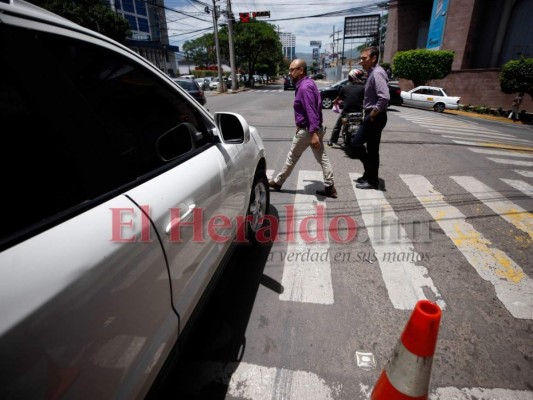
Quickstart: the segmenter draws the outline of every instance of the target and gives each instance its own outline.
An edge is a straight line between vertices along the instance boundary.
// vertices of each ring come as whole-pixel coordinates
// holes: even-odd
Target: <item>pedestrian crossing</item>
[[[514,255],[501,244],[492,242],[487,235],[469,222],[469,217],[453,204],[437,189],[429,178],[421,175],[398,175],[420,205],[448,238],[481,280],[488,282],[493,286],[496,297],[514,318],[533,320],[533,281],[526,270],[513,259]],[[418,300],[427,299],[435,302],[445,310],[447,299],[439,292],[439,283],[434,281],[429,270],[432,262],[413,250],[415,246],[405,231],[412,228],[413,221],[403,221],[398,217],[386,196],[386,192],[357,190],[355,184],[358,174],[348,173],[364,225],[357,230],[366,229],[373,252],[373,260],[379,267],[391,303],[396,310],[411,310]],[[319,261],[296,259],[284,263],[283,286],[289,291],[280,295],[280,300],[328,304],[334,304],[334,289],[331,277],[331,259]],[[504,192],[495,190],[477,178],[470,176],[448,176],[449,184],[453,183],[489,209],[526,241],[533,242],[533,214],[517,203],[505,197]],[[330,246],[327,234],[320,234],[319,230],[333,228],[325,222],[302,230],[302,221],[317,213],[318,208],[326,212],[326,202],[310,190],[307,181],[321,182],[321,172],[302,170],[299,174],[294,203],[295,211],[293,223],[294,244],[289,244],[291,253],[305,252],[310,244],[301,237],[302,233],[315,239],[322,237],[311,244],[315,252],[327,251]],[[526,181],[527,179],[501,179],[511,191],[516,190],[523,194],[521,201],[530,201],[533,197],[533,185]],[[274,171],[269,171],[271,177]]]
[[[451,118],[445,115],[425,112],[408,108],[403,108],[402,112],[394,115],[405,120],[425,128],[432,132],[454,140],[469,140],[475,142],[485,142],[489,139],[497,143],[500,142],[508,143],[531,144],[531,141],[517,138],[513,135],[500,132],[496,130],[488,128],[473,121],[464,121]]]
[[[533,201],[533,186],[528,179],[533,177],[529,170],[515,170],[519,179],[500,179],[510,190],[496,190],[479,178],[471,176],[447,176],[448,182],[434,181],[434,177],[400,174],[399,178],[428,217],[428,221],[436,223],[453,248],[461,254],[465,265],[470,266],[480,282],[488,282],[495,292],[481,292],[488,304],[494,296],[515,319],[533,320],[533,281],[526,268],[513,259],[515,250],[490,240],[488,233],[473,225],[468,215],[439,190],[439,185],[456,184],[457,190],[453,192],[472,196],[479,205],[487,208],[505,224],[523,236],[521,240],[531,243],[533,239],[533,215],[518,203],[516,197],[507,198],[506,194],[515,190],[523,194],[521,204]],[[378,266],[392,306],[398,310],[411,310],[418,300],[427,299],[437,302],[446,314],[449,299],[438,289],[442,284],[433,273],[436,269],[433,261],[416,252],[409,226],[414,222],[403,219],[389,200],[387,192],[356,189],[355,182],[359,173],[347,172],[363,226],[357,227],[366,231],[375,255],[373,261]],[[335,399],[339,390],[316,374],[310,372],[246,363],[240,363],[230,380],[228,393],[236,397],[260,399],[281,398],[294,398]],[[327,215],[326,199],[315,195],[316,183],[323,181],[321,171],[299,170],[292,208],[278,204],[275,195],[271,196],[272,203],[279,211],[280,225],[291,229],[279,229],[284,237],[295,236],[288,252],[323,252],[335,244],[320,230],[333,228],[326,222],[320,222],[320,209]],[[282,285],[288,292],[280,295],[280,300],[327,306],[335,303],[335,284],[331,276],[331,269],[335,259],[322,260],[309,258],[282,263],[283,271]],[[429,394],[431,400],[470,400],[474,398],[489,400],[533,400],[533,391],[504,388],[433,386]],[[373,388],[365,382],[359,382],[359,393],[353,393],[353,399],[369,399]],[[415,254],[410,258],[392,259],[392,254]],[[302,222],[311,220],[316,224],[304,224],[307,229],[302,229]],[[275,170],[268,170],[267,175],[272,178]],[[327,219],[340,218],[334,212]],[[475,152],[484,155],[499,155],[495,153]],[[274,243],[272,251],[277,247],[284,244]],[[344,238],[350,237],[346,228]],[[295,211],[282,213],[282,209]],[[292,225],[285,223],[292,218]]]

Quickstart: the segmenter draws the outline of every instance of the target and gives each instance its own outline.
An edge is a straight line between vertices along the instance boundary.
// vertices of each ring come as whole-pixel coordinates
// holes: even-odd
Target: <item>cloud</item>
[[[232,6],[233,15],[238,18],[240,12],[265,11],[270,11],[270,18],[261,18],[260,20],[273,24],[280,31],[294,34],[296,38],[296,52],[301,53],[312,53],[311,41],[322,41],[321,52],[332,51],[333,34],[335,30],[335,39],[342,39],[345,17],[349,16],[366,14],[373,9],[378,10],[375,2],[370,0],[339,0],[335,2],[329,2],[314,0],[306,0],[276,2],[275,0],[268,3],[257,1],[248,2],[238,1],[233,1]],[[204,6],[191,1],[179,0],[166,1],[167,7],[177,9],[181,14],[167,11],[167,17],[169,32],[170,43],[180,46],[186,41],[213,32],[212,15],[204,12]],[[351,40],[345,43],[345,48],[356,47],[362,40],[355,42]],[[335,44],[335,50],[339,52],[342,48],[342,40],[337,40]],[[225,12],[226,2],[221,0],[221,9]],[[227,22],[223,14],[219,20],[219,24]],[[188,18],[182,14],[189,14]],[[322,15],[320,18],[312,16]],[[330,15],[336,13],[341,15]]]

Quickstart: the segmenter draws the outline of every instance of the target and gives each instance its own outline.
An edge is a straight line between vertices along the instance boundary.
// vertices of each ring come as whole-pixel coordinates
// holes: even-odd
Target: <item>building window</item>
[[[130,26],[131,30],[133,30],[138,31],[137,20],[134,15],[124,14],[125,19],[127,20]]]
[[[134,13],[135,13],[133,2],[133,0],[122,0],[123,10],[127,12]]]
[[[150,32],[149,26],[148,19],[139,17],[137,18],[138,22],[138,25],[139,31],[146,32]]]
[[[139,0],[135,0],[135,5],[136,11],[138,15],[142,15],[146,16],[147,15],[147,11],[146,6],[144,2]]]

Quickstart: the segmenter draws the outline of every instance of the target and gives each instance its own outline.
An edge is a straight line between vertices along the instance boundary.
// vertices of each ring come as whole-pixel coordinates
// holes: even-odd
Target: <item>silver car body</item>
[[[108,80],[135,70],[158,89],[145,95],[154,96],[161,91],[161,101],[187,110],[196,121],[182,124],[160,135],[154,149],[136,148],[159,154],[158,167],[132,176],[126,182],[49,214],[11,230],[2,229],[0,239],[0,398],[54,398],[83,399],[112,398],[144,398],[215,276],[235,246],[236,220],[250,213],[251,192],[268,188],[254,186],[259,176],[265,182],[266,163],[264,146],[258,132],[238,114],[218,113],[213,116],[153,65],[127,48],[103,36],[25,2],[0,2],[0,43],[1,59],[0,98],[0,117],[5,120],[17,117],[18,124],[7,121],[6,141],[2,153],[2,166],[24,163],[31,179],[23,180],[13,172],[13,196],[4,196],[1,205],[13,213],[14,225],[27,209],[38,216],[41,209],[56,203],[55,192],[67,184],[75,188],[120,176],[122,159],[115,168],[101,168],[108,150],[100,145],[109,137],[92,128],[93,119],[81,120],[68,115],[78,98],[56,96],[45,90],[20,91],[49,101],[31,103],[44,119],[23,118],[30,112],[16,105],[20,99],[12,94],[24,80],[5,75],[5,68],[14,75],[26,76],[25,69],[36,67],[27,61],[49,53],[38,47],[45,41],[53,42],[61,52],[61,43],[68,43],[77,49],[64,53],[75,56],[85,49],[112,56],[125,63],[123,68],[103,76]],[[80,152],[86,159],[73,158],[74,164],[54,170],[55,157],[45,158],[46,147],[33,149],[33,135],[38,138],[48,134],[46,123],[57,125],[77,147],[69,147],[71,152]],[[109,148],[120,147],[120,155],[133,158],[135,149],[126,145],[132,134],[121,130]],[[68,69],[67,77],[93,95],[98,86],[85,75]],[[49,75],[39,81],[62,92],[63,88],[54,83],[53,72],[61,69],[40,61]],[[113,132],[111,107],[117,104],[110,101],[98,114]],[[87,164],[94,166],[94,175],[75,177],[75,171]],[[22,36],[35,40],[35,46],[25,47],[11,45]],[[185,138],[187,153],[174,154],[177,138]],[[80,116],[94,111],[103,99],[96,98],[92,107],[78,109]],[[131,118],[142,123],[144,118],[131,110]],[[123,84],[129,84],[139,76],[129,74]],[[232,223],[221,226],[216,224],[222,216]],[[19,190],[26,194],[21,204],[16,203]],[[31,155],[45,160],[33,166]],[[217,238],[208,235],[214,223]],[[11,52],[19,53],[20,59],[10,56]],[[72,84],[64,92],[76,91]],[[68,178],[55,184],[63,174]],[[169,113],[169,120],[178,115]]]
[[[420,86],[408,91],[402,91],[401,96],[403,100],[403,105],[406,105],[421,108],[432,109],[438,112],[441,112],[445,109],[456,110],[459,108],[460,97],[448,96],[443,88],[430,86]]]

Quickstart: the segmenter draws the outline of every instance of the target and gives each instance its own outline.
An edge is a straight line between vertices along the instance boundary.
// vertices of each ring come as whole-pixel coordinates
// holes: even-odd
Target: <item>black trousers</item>
[[[341,112],[332,131],[332,133],[330,137],[330,142],[335,143],[337,144],[340,133],[340,131],[342,127],[342,118],[346,116],[348,114],[344,112]]]
[[[379,153],[379,149],[382,132],[387,122],[387,116],[385,111],[379,113],[372,122],[367,114],[364,121],[360,126],[358,130],[352,138],[351,147],[351,155],[355,158],[359,158],[363,164],[364,168],[364,173],[363,175],[370,184],[377,187],[379,183],[378,176],[379,164],[380,160]]]

